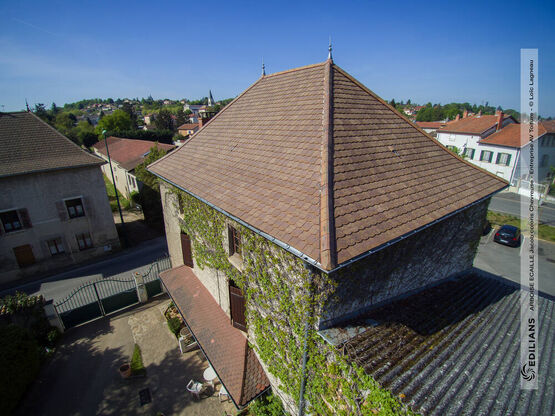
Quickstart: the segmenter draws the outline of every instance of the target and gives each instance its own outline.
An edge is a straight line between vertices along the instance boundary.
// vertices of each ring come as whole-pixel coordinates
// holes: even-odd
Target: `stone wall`
[[[430,227],[356,262],[329,276],[337,285],[335,291],[322,307],[319,325],[320,329],[328,327],[340,321],[352,318],[385,301],[412,292],[450,277],[463,273],[471,268],[487,214],[489,199]]]
[[[0,282],[5,282],[26,276],[31,276],[71,264],[80,262],[118,249],[120,245],[101,172],[99,167],[86,167],[10,177],[0,179],[0,211],[19,209],[27,210],[32,227],[1,234],[0,239]],[[65,199],[82,197],[85,216],[74,218],[61,218],[58,209]],[[28,244],[30,244],[36,263],[20,269],[12,248]],[[61,238],[65,253],[52,256],[45,241],[56,238]],[[75,235],[88,232],[92,240],[93,247],[85,250],[80,250]]]

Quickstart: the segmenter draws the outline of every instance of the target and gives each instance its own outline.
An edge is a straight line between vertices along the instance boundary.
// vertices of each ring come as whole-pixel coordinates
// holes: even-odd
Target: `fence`
[[[77,288],[68,296],[54,305],[57,313],[66,329],[85,322],[105,316],[140,302],[136,278],[132,276],[128,278],[116,278],[100,279],[88,282]],[[145,288],[149,298],[162,292],[159,273],[172,267],[169,257],[164,257],[153,263],[146,272],[142,274]]]

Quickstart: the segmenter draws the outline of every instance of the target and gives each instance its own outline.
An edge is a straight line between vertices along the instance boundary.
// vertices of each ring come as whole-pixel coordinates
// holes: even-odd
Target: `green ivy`
[[[197,199],[182,191],[172,187],[170,191],[176,194],[183,219],[179,221],[181,229],[190,236],[196,264],[202,269],[206,267],[222,272],[242,289],[246,299],[246,315],[249,337],[254,348],[268,369],[280,382],[280,389],[289,395],[298,403],[302,371],[302,364],[306,319],[310,325],[308,351],[306,398],[308,414],[331,415],[385,415],[414,414],[341,352],[324,341],[316,332],[318,308],[328,297],[332,296],[336,284],[324,273],[310,273],[304,266],[303,261],[243,226],[231,220]],[[228,223],[240,232],[244,270],[240,273],[228,260],[224,245]]]

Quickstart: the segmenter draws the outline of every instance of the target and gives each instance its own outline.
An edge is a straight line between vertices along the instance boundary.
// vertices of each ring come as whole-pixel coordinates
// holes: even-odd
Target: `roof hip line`
[[[322,121],[323,125],[322,141],[321,146],[321,176],[320,199],[320,263],[328,270],[335,268],[337,262],[336,259],[335,229],[333,207],[334,207],[333,200],[333,65],[331,60],[326,62],[324,77],[324,94],[323,117]]]

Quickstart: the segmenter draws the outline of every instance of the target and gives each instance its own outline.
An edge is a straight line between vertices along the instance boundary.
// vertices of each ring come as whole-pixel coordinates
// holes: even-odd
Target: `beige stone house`
[[[120,245],[100,168],[104,161],[82,149],[30,112],[0,113],[0,283],[28,276],[32,276],[99,256],[118,249]]]
[[[307,414],[350,414],[403,413],[408,406],[425,413],[433,405],[420,399],[409,378],[424,364],[436,369],[446,363],[444,354],[457,350],[462,334],[472,334],[472,326],[461,326],[470,319],[496,325],[480,316],[508,299],[510,292],[482,283],[479,276],[469,275],[491,196],[506,187],[508,183],[454,155],[331,61],[263,76],[221,111],[180,148],[149,166],[149,170],[159,177],[168,245],[173,268],[160,277],[213,368],[237,405],[242,407],[270,386],[290,414],[304,408]],[[475,404],[446,395],[455,413]],[[479,381],[481,367],[469,363],[468,385]],[[460,371],[457,360],[441,370],[450,377]],[[487,395],[500,393],[503,386],[480,384]],[[416,386],[435,392],[434,377]],[[387,383],[380,380],[386,375],[391,378]]]
[[[107,141],[115,180],[115,184],[118,190],[124,197],[129,199],[132,193],[140,191],[142,184],[135,176],[135,168],[142,163],[152,147],[157,146],[166,151],[170,151],[174,149],[175,145],[166,144],[143,140],[123,138],[111,136],[106,139]],[[93,145],[92,148],[96,155],[108,162],[108,152],[106,148],[106,142],[102,140]],[[113,182],[109,164],[104,164],[101,168],[103,173],[111,183]]]

